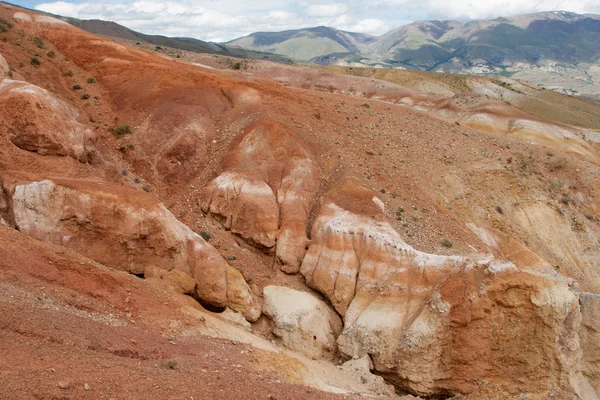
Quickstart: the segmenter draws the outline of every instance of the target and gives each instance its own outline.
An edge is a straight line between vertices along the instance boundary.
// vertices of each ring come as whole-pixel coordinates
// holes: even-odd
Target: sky
[[[493,18],[542,11],[558,10],[600,14],[600,0],[372,0],[349,0],[345,1],[309,0],[143,0],[83,0],[42,2],[34,0],[20,0],[15,4],[61,15],[84,19],[100,19],[113,21],[134,30],[149,34],[195,38],[217,42],[228,41],[257,31],[277,31],[322,25],[334,27],[342,30],[379,35],[402,25],[419,20],[441,20],[454,19],[463,21],[476,19]]]

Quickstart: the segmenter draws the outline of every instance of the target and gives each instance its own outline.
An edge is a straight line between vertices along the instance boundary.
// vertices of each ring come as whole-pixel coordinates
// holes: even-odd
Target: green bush
[[[0,33],[5,32],[6,32],[11,29],[13,25],[12,22],[9,21],[3,18],[0,18]]]
[[[84,100],[86,100],[90,98],[90,95],[88,93],[84,93],[81,95],[81,99]]]
[[[39,58],[35,56],[31,56],[30,59],[30,63],[35,66],[37,66],[41,65],[41,62]]]
[[[126,135],[124,134],[128,134],[132,133],[132,129],[131,129],[130,125],[121,125],[117,127],[114,132],[117,137],[120,137]]]
[[[41,49],[45,49],[45,45],[42,39],[41,38],[36,36],[34,39],[34,43],[37,47]]]
[[[208,232],[204,231],[200,231],[199,234],[204,240],[208,242],[211,238],[211,236]]]
[[[93,77],[88,77],[87,79],[87,83],[89,84],[93,84],[96,83],[96,79]]]
[[[453,243],[448,239],[443,239],[441,242],[442,246],[449,248],[453,247]]]

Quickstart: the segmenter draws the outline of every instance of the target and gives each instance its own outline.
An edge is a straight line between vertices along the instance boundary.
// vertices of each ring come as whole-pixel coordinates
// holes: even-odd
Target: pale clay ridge
[[[472,313],[481,313],[480,308],[493,307],[491,313],[503,312],[503,306],[488,305],[493,297],[510,307],[519,303],[525,308],[517,317],[525,321],[535,318],[544,318],[547,334],[568,342],[567,349],[552,342],[542,353],[533,353],[542,360],[560,359],[544,379],[560,379],[555,385],[566,386],[590,399],[599,398],[583,368],[586,351],[579,343],[581,312],[578,295],[569,288],[570,280],[558,279],[538,271],[524,272],[508,261],[496,260],[492,257],[476,258],[438,256],[420,252],[407,245],[389,224],[371,216],[354,214],[336,204],[334,198],[327,195],[312,229],[312,242],[301,268],[308,285],[325,295],[344,319],[344,328],[337,341],[340,353],[351,358],[372,357],[376,369],[415,393],[426,395],[442,390],[470,392],[479,373],[467,379],[459,367],[463,361],[454,362],[451,354],[465,344],[448,342],[447,338],[467,330],[479,329],[476,320],[462,327],[451,323],[457,311],[465,307]],[[484,276],[490,283],[464,288],[464,296],[473,302],[464,305],[451,297],[445,288],[463,280],[467,282]],[[522,285],[522,291],[533,291],[528,299],[514,300],[502,285]],[[517,354],[494,351],[488,342],[486,359],[519,358]],[[476,369],[484,370],[483,360],[470,359]],[[540,344],[524,340],[523,346],[533,346],[539,350]],[[488,234],[487,242],[493,246],[496,242]],[[490,325],[493,320],[483,314],[482,318]],[[476,330],[466,336],[477,338]],[[527,372],[512,371],[516,377]],[[448,381],[449,373],[455,378]],[[476,340],[491,340],[484,337]]]
[[[93,259],[113,268],[135,273],[143,273],[147,268],[156,267],[167,270],[178,269],[193,277],[196,282],[196,292],[201,299],[218,306],[227,306],[242,313],[248,320],[256,320],[261,312],[260,306],[254,298],[241,273],[229,266],[213,247],[179,221],[160,202],[151,206],[136,206],[112,192],[97,191],[86,193],[47,180],[17,186],[12,197],[14,220],[20,231],[35,238],[72,248]],[[87,225],[91,230],[81,229]]]
[[[88,162],[92,157],[94,136],[91,129],[78,121],[80,115],[72,106],[57,98],[46,90],[29,83],[7,79],[3,79],[0,83],[0,104],[11,111],[7,126],[11,141],[18,147],[44,155],[51,155],[70,156],[82,162]],[[20,122],[21,118],[20,113],[29,110],[35,110],[29,124],[24,125]],[[14,106],[9,109],[9,104]]]
[[[283,272],[294,274],[298,273],[308,241],[306,234],[310,210],[318,188],[319,168],[302,146],[283,125],[267,120],[262,120],[247,129],[238,145],[229,152],[225,158],[223,172],[207,185],[203,192],[200,201],[203,212],[216,218],[227,229],[245,239],[252,244],[268,252],[274,252]],[[254,91],[244,91],[236,95],[239,101],[255,101],[256,96]]]

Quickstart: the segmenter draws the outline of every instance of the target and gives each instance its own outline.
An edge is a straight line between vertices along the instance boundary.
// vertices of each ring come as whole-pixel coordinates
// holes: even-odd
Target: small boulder
[[[314,359],[333,359],[337,349],[336,338],[340,333],[342,325],[340,317],[325,303],[308,293],[278,286],[266,286],[263,291],[265,304],[263,312],[275,322],[274,334],[281,339],[284,346]]]

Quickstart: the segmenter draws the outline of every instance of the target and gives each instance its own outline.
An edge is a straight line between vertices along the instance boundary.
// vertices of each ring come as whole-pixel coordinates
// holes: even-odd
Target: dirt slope
[[[600,203],[597,183],[600,170],[596,131],[572,126],[480,95],[451,98],[373,79],[254,62],[239,70],[217,70],[193,63],[219,65],[215,58],[176,59],[96,37],[62,22],[1,5],[0,17],[11,24],[0,43],[0,53],[10,66],[0,84],[0,99],[39,93],[37,111],[17,110],[7,101],[0,110],[0,189],[2,301],[2,334],[17,345],[3,348],[11,365],[3,369],[12,398],[40,398],[94,396],[135,398],[149,390],[157,397],[232,398],[336,398],[316,390],[391,396],[390,389],[368,371],[370,359],[403,396],[405,390],[425,396],[481,395],[496,399],[531,392],[531,398],[570,398],[595,392],[597,364],[587,358],[596,344],[581,321],[594,321],[577,299],[600,292]],[[370,273],[355,280],[359,291],[344,290],[344,304],[351,304],[352,316],[361,319],[360,306],[373,315],[406,297],[402,286],[422,278],[422,287],[406,303],[406,313],[384,334],[350,326],[339,338],[348,346],[330,362],[309,359],[286,351],[273,333],[273,321],[264,315],[251,323],[219,302],[211,304],[173,290],[159,269],[187,271],[182,248],[149,219],[144,232],[132,236],[119,222],[119,207],[99,207],[94,189],[98,184],[113,187],[106,203],[131,204],[131,217],[165,209],[210,245],[260,299],[266,285],[279,285],[313,294],[330,305],[340,301],[329,292],[328,267],[353,262],[351,257],[336,258],[340,247],[349,248],[354,234],[326,206],[351,211],[368,240],[353,249]],[[46,131],[57,114],[47,104],[64,104],[77,112],[77,121],[93,133],[89,158],[72,157],[68,151],[49,153]],[[81,193],[62,204],[58,195],[19,197],[19,187],[38,187],[44,179],[57,183],[76,180]],[[107,258],[81,247],[106,219],[120,246],[106,247],[124,253]],[[36,221],[47,215],[45,229],[63,246],[35,241],[20,228],[15,209]],[[320,276],[311,277],[311,291],[299,270],[313,246],[324,246],[334,262],[320,262]],[[143,280],[125,273],[126,265],[106,266],[91,260],[129,259],[149,251]],[[425,334],[427,347],[401,348],[409,357],[397,358],[389,334]],[[484,380],[463,357],[478,357],[469,337],[489,328],[478,347],[490,362]],[[433,264],[407,261],[396,253],[409,248],[414,260],[474,260],[442,272]],[[368,362],[360,369],[336,367],[354,354]],[[545,328],[542,342],[528,339],[538,325]],[[541,364],[523,362],[522,344]],[[22,132],[41,138],[20,147]],[[71,128],[63,126],[54,140],[71,137]],[[349,177],[354,183],[350,189],[336,190]],[[31,368],[30,353],[44,360]],[[158,254],[175,264],[153,262]],[[392,250],[384,257],[379,240]],[[27,91],[18,80],[40,88]],[[25,131],[18,121],[35,121]],[[440,305],[435,318],[427,309]],[[210,281],[198,274],[198,285]],[[387,351],[367,350],[383,345]],[[170,370],[168,359],[179,363]],[[425,371],[422,383],[416,371]]]

